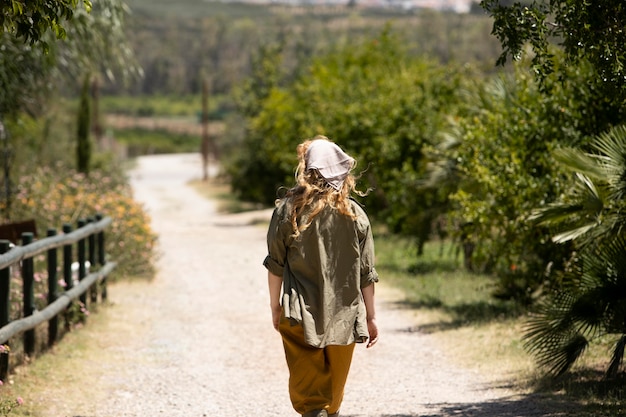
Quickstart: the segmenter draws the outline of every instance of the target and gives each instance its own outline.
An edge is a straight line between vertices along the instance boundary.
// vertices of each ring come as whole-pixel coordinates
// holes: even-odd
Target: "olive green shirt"
[[[309,227],[296,238],[293,237],[293,227],[289,219],[289,202],[284,200],[275,208],[267,234],[268,254],[264,261],[265,267],[274,274],[283,278],[282,304],[285,317],[303,326],[306,343],[319,348],[331,345],[346,345],[356,342],[365,342],[368,337],[365,306],[360,289],[378,281],[378,275],[374,267],[374,245],[369,220],[365,212],[355,201],[351,200],[356,219],[349,218],[328,205],[314,217]]]

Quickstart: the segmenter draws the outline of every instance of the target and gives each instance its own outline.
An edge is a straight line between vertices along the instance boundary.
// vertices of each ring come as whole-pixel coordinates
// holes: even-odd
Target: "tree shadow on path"
[[[384,414],[376,417],[565,417],[569,416],[586,417],[609,417],[626,416],[626,411],[621,400],[622,396],[621,384],[612,381],[598,382],[600,377],[596,371],[584,371],[571,374],[559,380],[546,379],[537,383],[536,389],[545,391],[526,394],[521,394],[504,397],[491,401],[464,403],[435,403],[425,404],[424,407],[433,411],[429,413],[408,414]],[[511,388],[506,383],[498,388]]]
[[[375,417],[564,417],[569,415],[574,410],[580,408],[563,398],[552,397],[548,398],[540,395],[532,394],[525,396],[517,396],[499,399],[495,401],[472,403],[443,403],[437,404],[435,403],[424,406],[433,412],[422,413],[392,414],[383,414]],[[342,417],[364,417],[360,416],[342,415]],[[621,414],[602,414],[607,416]]]
[[[479,403],[441,404],[432,404],[431,407],[438,410],[431,414],[421,414],[420,417],[457,417],[461,416],[474,417],[547,417],[567,416],[572,409],[572,404],[564,399],[552,398],[548,398],[538,395],[533,394],[526,396],[518,396],[500,399],[493,401]]]

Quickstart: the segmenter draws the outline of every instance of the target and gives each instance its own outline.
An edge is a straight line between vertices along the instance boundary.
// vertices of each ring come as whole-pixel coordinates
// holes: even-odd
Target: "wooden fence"
[[[48,347],[55,343],[59,334],[58,318],[77,299],[86,306],[88,302],[97,303],[99,287],[102,301],[107,299],[106,278],[114,270],[116,262],[106,261],[104,231],[112,222],[111,218],[98,215],[93,218],[78,221],[77,229],[72,232],[72,226],[68,224],[63,225],[63,234],[57,235],[56,229],[49,229],[46,238],[34,241],[33,233],[27,232],[22,234],[22,246],[11,247],[9,240],[0,240],[0,345],[9,346],[11,338],[23,334],[23,344],[24,354],[29,356],[35,353],[36,335],[35,328],[48,320]],[[36,310],[34,292],[34,257],[46,252],[48,294],[47,305],[42,311]],[[21,264],[23,287],[23,318],[10,321],[10,299],[11,267]],[[0,354],[0,380],[5,380],[9,370],[9,349]],[[65,290],[59,291],[58,248],[62,248],[63,263],[62,268],[62,277]],[[74,278],[73,263],[78,266],[76,282]],[[88,274],[88,265],[98,270]],[[76,244],[76,258],[74,258],[73,244]]]

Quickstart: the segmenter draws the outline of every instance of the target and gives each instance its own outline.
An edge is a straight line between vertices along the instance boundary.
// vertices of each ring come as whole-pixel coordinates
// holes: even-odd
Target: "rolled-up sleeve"
[[[379,281],[379,277],[374,265],[374,259],[375,259],[373,238],[370,227],[368,227],[365,238],[361,243],[361,263],[360,267],[361,271],[361,288],[365,287],[371,284]]]
[[[279,206],[274,210],[267,233],[267,241],[268,253],[263,262],[263,265],[273,274],[282,277],[284,270],[287,254],[286,238],[285,234],[286,230],[284,217]]]
[[[361,288],[365,287],[371,284],[379,281],[379,276],[374,266],[375,262],[375,258],[374,241],[369,220],[365,212],[357,205],[354,206],[358,207],[355,209],[357,214],[357,224],[359,231],[360,261],[360,284]]]

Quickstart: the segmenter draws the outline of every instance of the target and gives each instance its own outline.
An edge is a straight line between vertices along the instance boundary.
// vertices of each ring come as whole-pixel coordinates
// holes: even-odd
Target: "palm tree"
[[[527,348],[537,357],[539,364],[546,368],[552,374],[559,375],[567,371],[582,354],[594,339],[608,335],[616,335],[617,339],[613,351],[613,356],[606,375],[611,378],[616,375],[623,358],[626,335],[626,255],[626,241],[622,236],[610,242],[586,251],[571,266],[563,275],[563,284],[560,290],[539,304],[537,313],[530,319],[524,336]]]
[[[557,159],[575,173],[577,181],[570,194],[563,197],[559,202],[535,211],[532,217],[539,223],[555,227],[556,233],[552,239],[559,243],[574,242],[579,251],[573,255],[569,266],[562,275],[560,288],[544,300],[530,320],[524,337],[527,348],[537,356],[539,363],[551,373],[559,375],[567,371],[582,354],[595,338],[611,334],[617,337],[606,377],[615,377],[622,362],[626,343],[626,232],[626,127],[617,127],[596,137],[591,145],[592,153],[571,149],[563,149],[558,152]]]

